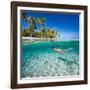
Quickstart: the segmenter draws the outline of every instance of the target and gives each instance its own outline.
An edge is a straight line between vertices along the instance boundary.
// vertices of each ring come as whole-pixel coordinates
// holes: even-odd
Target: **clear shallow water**
[[[30,78],[35,77],[44,77],[61,76],[66,76],[79,75],[79,41],[65,41],[61,42],[45,42],[31,43],[33,44],[27,43],[22,43],[22,47],[21,48],[22,52],[21,63],[21,78],[25,78],[30,77]],[[66,50],[70,48],[73,48],[70,51],[66,52],[63,54],[61,54],[53,50],[54,46],[56,48],[58,48]]]

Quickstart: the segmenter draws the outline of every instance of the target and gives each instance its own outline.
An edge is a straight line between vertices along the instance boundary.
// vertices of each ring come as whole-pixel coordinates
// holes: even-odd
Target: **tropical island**
[[[55,13],[49,12],[51,13],[45,12],[34,11],[28,10],[22,10],[21,13],[21,36],[22,40],[21,47],[21,70],[20,75],[21,79],[26,79],[41,78],[47,77],[47,78],[51,77],[68,76],[80,75],[79,62],[79,15],[77,14],[59,13]]]
[[[57,41],[57,30],[56,30],[53,28],[48,27],[46,24],[46,18],[45,17],[41,17],[37,18],[33,16],[28,16],[27,13],[23,12],[22,15],[22,19],[30,26],[28,28],[24,28],[24,31],[23,29],[21,33],[22,35],[22,40],[26,42],[35,41]]]

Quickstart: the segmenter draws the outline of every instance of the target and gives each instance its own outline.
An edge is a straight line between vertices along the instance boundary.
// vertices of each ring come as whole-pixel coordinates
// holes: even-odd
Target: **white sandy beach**
[[[31,37],[22,37],[22,40],[31,41],[56,41],[56,38],[43,38]]]

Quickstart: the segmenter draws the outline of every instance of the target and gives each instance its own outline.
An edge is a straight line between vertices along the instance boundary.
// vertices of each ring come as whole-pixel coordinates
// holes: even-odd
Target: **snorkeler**
[[[58,48],[53,48],[53,50],[59,52],[59,53],[64,54],[66,52],[68,52],[72,50],[74,48],[70,48],[65,50]]]

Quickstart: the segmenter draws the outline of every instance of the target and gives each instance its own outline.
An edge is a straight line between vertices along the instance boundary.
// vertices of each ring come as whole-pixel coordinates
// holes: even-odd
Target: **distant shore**
[[[56,41],[56,38],[43,38],[31,37],[22,37],[22,40],[26,42],[30,42],[31,40],[31,42],[40,41]]]
[[[35,42],[48,41],[55,41],[56,42],[61,41],[59,42],[66,41],[79,41],[79,39],[74,39],[70,40],[72,39],[62,40],[63,39],[59,40],[55,38],[43,38],[31,37],[22,37],[22,40],[25,42]]]

